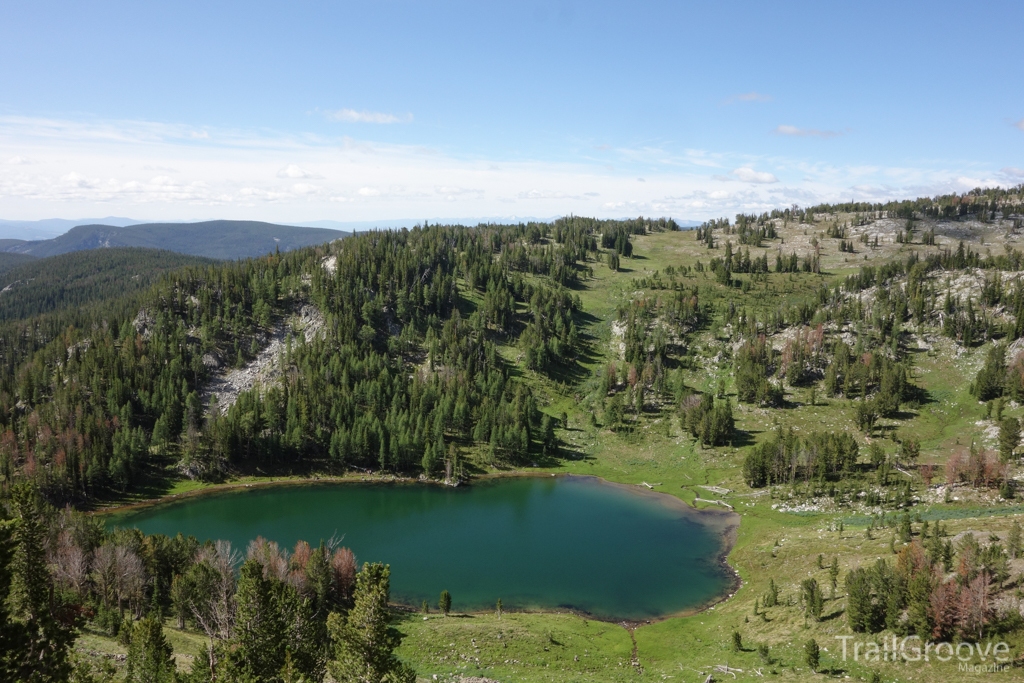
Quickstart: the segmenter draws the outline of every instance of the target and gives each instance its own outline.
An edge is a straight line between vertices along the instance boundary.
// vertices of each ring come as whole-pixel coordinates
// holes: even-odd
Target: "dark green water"
[[[147,533],[194,535],[200,539],[227,539],[241,552],[258,534],[291,549],[299,538],[314,544],[337,534],[355,553],[359,562],[378,561],[392,565],[392,599],[417,606],[425,598],[433,605],[444,588],[453,594],[453,610],[491,609],[500,596],[506,608],[572,608],[604,618],[643,619],[674,613],[698,606],[726,592],[731,584],[731,573],[719,563],[725,522],[724,516],[690,511],[670,497],[640,493],[588,477],[528,477],[500,479],[458,488],[408,484],[346,484],[267,487],[208,495],[109,517],[109,526],[135,526]]]

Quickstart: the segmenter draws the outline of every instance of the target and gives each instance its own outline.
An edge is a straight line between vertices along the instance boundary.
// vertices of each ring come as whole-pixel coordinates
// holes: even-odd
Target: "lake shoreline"
[[[506,610],[511,614],[567,614],[590,620],[618,624],[631,631],[643,625],[658,623],[669,619],[689,617],[706,611],[734,597],[742,585],[740,573],[727,561],[738,539],[740,515],[734,511],[708,507],[699,508],[670,493],[648,489],[640,485],[611,481],[598,476],[567,473],[535,472],[516,470],[475,476],[468,481],[453,486],[442,481],[391,475],[362,474],[358,475],[290,478],[229,482],[131,503],[92,510],[89,514],[105,517],[112,515],[129,514],[217,494],[239,493],[250,490],[283,487],[309,487],[321,485],[360,484],[389,484],[399,486],[423,485],[454,488],[514,478],[562,478],[594,481],[600,485],[614,488],[629,494],[649,499],[699,520],[703,524],[712,528],[720,543],[714,561],[728,579],[727,586],[718,594],[696,605],[680,611],[643,619],[626,619],[600,615],[568,606],[561,608],[522,608]],[[392,604],[398,611],[408,615],[420,613],[418,606],[397,601]],[[461,610],[458,614],[473,615],[491,614],[493,610]]]

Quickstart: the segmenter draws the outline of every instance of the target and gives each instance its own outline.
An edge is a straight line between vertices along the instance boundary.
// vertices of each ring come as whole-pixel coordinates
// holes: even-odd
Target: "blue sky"
[[[796,203],[856,199],[875,200],[1024,182],[1024,94],[1021,89],[1020,27],[1024,25],[1024,2],[601,3],[602,2],[140,3],[5,2],[0,16],[0,219],[120,215],[155,219],[244,218],[293,221],[496,216],[659,215],[699,219]]]

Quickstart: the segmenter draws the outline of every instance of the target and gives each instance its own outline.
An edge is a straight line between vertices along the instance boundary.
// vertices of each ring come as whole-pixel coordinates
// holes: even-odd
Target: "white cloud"
[[[1024,180],[1024,169],[1013,167],[1005,167],[1000,169],[1000,173],[1005,176],[1012,179],[1018,180]]]
[[[774,174],[767,172],[759,172],[749,167],[741,167],[732,171],[730,175],[743,182],[762,184],[768,184],[777,183],[778,179]]]
[[[748,92],[731,96],[725,100],[725,104],[731,104],[737,102],[745,103],[752,102],[756,102],[760,103],[764,102],[768,102],[772,100],[772,96],[766,94],[755,92]]]
[[[706,150],[696,150],[690,149],[686,150],[685,159],[691,164],[704,167],[718,168],[722,165],[712,157]]]
[[[998,170],[967,162],[897,167],[835,164],[780,157],[764,158],[737,153],[673,148],[667,143],[634,149],[617,149],[597,160],[582,156],[573,161],[546,161],[500,157],[458,157],[442,152],[423,154],[417,144],[402,145],[349,138],[210,128],[206,139],[191,136],[202,127],[135,121],[61,121],[0,116],[0,216],[24,218],[117,214],[165,220],[216,217],[277,221],[318,220],[368,220],[407,216],[590,215],[605,217],[645,214],[695,220],[790,205],[852,200],[877,201],[1021,182],[1020,168]],[[28,166],[3,163],[13,155],[32,161]],[[775,174],[791,179],[795,185],[784,185]]]
[[[319,194],[322,188],[318,186],[306,183],[297,183],[292,186],[292,189],[295,194],[301,196],[307,196]]]
[[[30,163],[27,159],[21,156],[13,156],[8,159],[6,163],[10,165],[26,165]]]
[[[484,190],[457,186],[438,186],[434,188],[436,194],[443,196],[449,202],[458,200],[467,197],[480,197],[484,192]]]
[[[356,123],[390,124],[399,123],[408,123],[413,120],[412,113],[402,116],[398,116],[389,113],[368,111],[362,111],[345,108],[339,110],[327,111],[326,115],[328,119],[336,121]]]
[[[517,198],[523,200],[561,200],[576,199],[577,197],[562,191],[550,190],[544,190],[530,189],[530,190],[519,192]]]
[[[827,130],[811,129],[804,129],[789,125],[778,125],[773,132],[779,135],[793,136],[798,137],[816,137],[826,139],[837,137],[843,135],[843,132]]]
[[[315,179],[323,177],[310,172],[294,164],[290,164],[277,172],[277,178],[300,179]]]
[[[62,177],[61,181],[67,185],[77,188],[88,188],[95,187],[98,183],[98,181],[91,181],[74,172],[70,172]]]

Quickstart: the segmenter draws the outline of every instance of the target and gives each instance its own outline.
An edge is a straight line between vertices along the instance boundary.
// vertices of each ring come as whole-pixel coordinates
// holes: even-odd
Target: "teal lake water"
[[[314,544],[336,535],[355,552],[359,563],[380,561],[392,565],[392,599],[417,607],[425,598],[434,606],[442,589],[451,591],[454,611],[490,609],[500,597],[506,609],[574,609],[602,618],[645,620],[697,607],[725,593],[732,584],[732,573],[719,561],[728,524],[726,515],[691,511],[672,497],[638,492],[589,477],[524,477],[492,480],[456,488],[410,484],[333,484],[265,487],[205,495],[108,517],[108,526],[137,527],[146,533],[194,535],[201,540],[226,538],[243,554],[250,541],[259,535],[291,549],[299,538]]]

